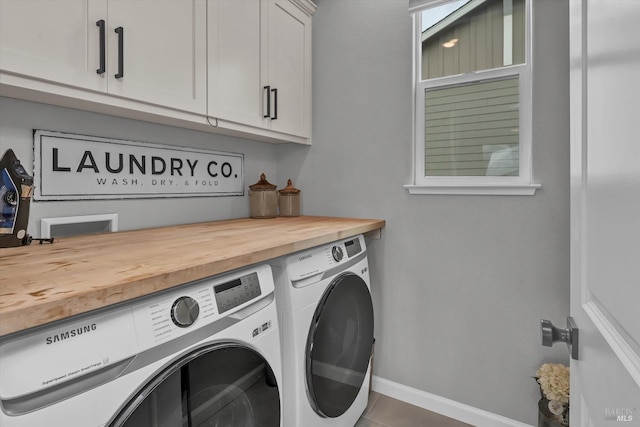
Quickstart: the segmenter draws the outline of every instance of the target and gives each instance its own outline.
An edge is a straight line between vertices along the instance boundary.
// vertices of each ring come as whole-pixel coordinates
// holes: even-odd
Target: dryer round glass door
[[[362,278],[352,273],[346,273],[333,280],[325,291],[314,313],[306,347],[306,370],[307,386],[312,406],[317,413],[325,417],[338,417],[346,412],[357,397],[366,376],[373,346],[373,325],[374,321],[372,301],[368,287]]]
[[[129,402],[109,425],[113,427],[200,426],[280,426],[280,403],[278,387],[272,370],[267,361],[256,352],[248,348],[230,344],[220,344],[199,349],[187,355],[166,368],[142,388]]]

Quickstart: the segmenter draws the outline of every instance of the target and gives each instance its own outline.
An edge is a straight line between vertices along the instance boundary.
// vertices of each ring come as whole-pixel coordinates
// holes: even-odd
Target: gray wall
[[[540,346],[539,319],[547,318],[562,326],[569,311],[569,184],[568,1],[534,0],[534,56],[533,143],[534,179],[543,186],[534,196],[409,196],[403,185],[411,182],[412,158],[411,123],[411,23],[406,0],[319,0],[313,26],[313,147],[278,146],[278,174],[283,180],[290,177],[302,191],[304,213],[381,218],[388,222],[381,241],[370,241],[370,259],[376,316],[376,349],[374,375],[530,424],[537,424],[538,389],[532,377],[541,363],[548,361],[567,361],[567,351],[559,345],[551,349]]]
[[[29,173],[33,171],[33,129],[39,129],[145,142],[183,146],[239,153],[245,154],[245,196],[201,198],[167,198],[135,200],[67,201],[62,202],[48,201],[32,202],[30,211],[29,234],[40,237],[40,218],[107,213],[118,213],[119,229],[124,230],[249,216],[249,204],[246,186],[258,181],[260,173],[265,172],[270,181],[276,183],[276,153],[274,145],[138,121],[0,97],[0,156],[7,148],[12,148]]]

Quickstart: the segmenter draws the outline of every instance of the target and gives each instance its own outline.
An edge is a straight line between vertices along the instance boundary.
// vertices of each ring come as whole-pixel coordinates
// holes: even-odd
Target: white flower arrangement
[[[539,369],[536,374],[535,378],[540,387],[542,397],[548,400],[548,408],[551,414],[553,414],[558,422],[565,426],[569,426],[569,409],[570,387],[570,375],[569,368],[562,364],[545,363]]]

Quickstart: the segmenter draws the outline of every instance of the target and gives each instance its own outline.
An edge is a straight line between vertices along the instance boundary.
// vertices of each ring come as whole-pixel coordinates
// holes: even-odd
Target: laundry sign
[[[68,200],[211,196],[235,196],[244,194],[244,158],[242,154],[181,147],[37,130],[34,134],[34,200]]]

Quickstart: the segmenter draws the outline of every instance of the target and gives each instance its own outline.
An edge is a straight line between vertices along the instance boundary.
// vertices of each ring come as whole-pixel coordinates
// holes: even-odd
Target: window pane
[[[474,0],[466,1],[462,0],[420,12],[423,25],[421,40],[422,45],[421,76],[422,80],[525,63],[525,0],[490,0],[484,1]]]
[[[519,76],[513,76],[508,78],[425,90],[425,176],[519,176]]]

